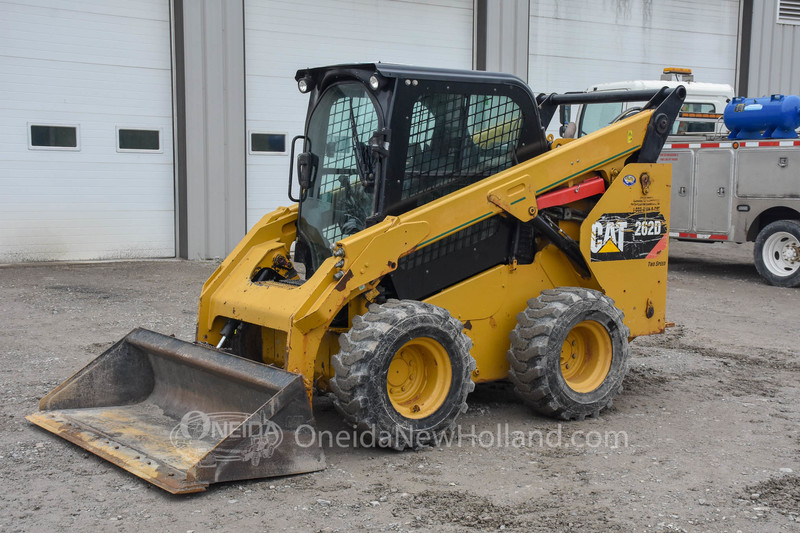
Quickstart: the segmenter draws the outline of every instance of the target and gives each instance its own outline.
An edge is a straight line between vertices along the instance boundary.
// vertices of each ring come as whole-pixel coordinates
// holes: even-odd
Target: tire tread
[[[510,347],[507,353],[509,364],[509,378],[524,401],[536,412],[545,416],[569,420],[582,419],[590,415],[595,415],[610,406],[613,398],[622,388],[622,380],[627,372],[629,363],[627,339],[631,331],[624,324],[624,315],[615,305],[612,299],[595,290],[578,287],[562,287],[542,291],[539,297],[529,300],[527,308],[519,314],[517,324],[510,336]],[[589,308],[602,310],[619,326],[619,334],[623,339],[622,352],[613,356],[623,358],[621,374],[609,394],[598,404],[582,405],[566,400],[563,394],[552,384],[561,382],[554,372],[560,372],[560,364],[554,364],[552,358],[560,358],[560,347],[551,346],[551,337],[561,325],[561,317],[574,305],[585,305],[580,302],[588,302]],[[558,347],[558,353],[553,352]]]
[[[476,367],[476,361],[469,355],[472,345],[471,340],[463,332],[463,324],[451,316],[447,310],[437,306],[412,300],[389,300],[382,304],[372,304],[365,315],[354,317],[351,330],[340,335],[340,351],[331,358],[335,374],[330,383],[334,398],[334,405],[348,424],[363,432],[373,431],[378,436],[383,431],[396,436],[395,428],[387,427],[386,421],[378,415],[379,409],[374,405],[366,391],[372,378],[370,363],[384,336],[407,323],[440,327],[449,331],[456,341],[455,352],[466,355],[463,367],[463,375],[452,377],[462,384],[455,396],[456,405],[450,406],[452,415],[429,431],[410,434],[409,438],[400,440],[392,438],[383,439],[378,445],[399,450],[409,447],[416,449],[431,444],[430,440],[454,428],[457,416],[467,410],[466,396],[475,389],[470,375]]]

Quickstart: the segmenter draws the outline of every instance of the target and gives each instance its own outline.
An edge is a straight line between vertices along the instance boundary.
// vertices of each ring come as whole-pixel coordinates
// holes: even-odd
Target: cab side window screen
[[[492,95],[436,94],[421,95],[414,105],[411,118],[409,142],[401,196],[402,200],[419,196],[418,206],[492,175],[513,165],[515,152],[518,146],[523,119],[519,106],[509,97]]]

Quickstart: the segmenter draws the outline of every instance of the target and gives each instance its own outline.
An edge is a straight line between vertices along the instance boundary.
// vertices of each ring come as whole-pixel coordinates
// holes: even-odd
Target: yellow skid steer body
[[[360,229],[331,238],[329,256],[320,260],[305,281],[297,278],[290,249],[301,242],[303,205],[279,208],[258,221],[203,285],[198,308],[196,340],[190,343],[142,329],[135,330],[42,399],[30,421],[172,493],[202,492],[210,483],[311,472],[326,467],[321,448],[308,445],[315,427],[310,402],[315,391],[336,392],[335,358],[346,348],[339,338],[354,338],[365,317],[385,303],[383,281],[396,274],[402,260],[433,250],[437,244],[479,224],[493,220],[522,228],[534,226],[535,245],[528,261],[510,258],[416,298],[423,304],[446,311],[450,320],[462,325],[469,365],[461,376],[465,396],[473,383],[509,377],[509,338],[528,302],[551,288],[570,287],[604,294],[624,316],[625,339],[664,331],[665,321],[671,167],[654,162],[662,145],[651,141],[658,135],[664,138],[686,94],[684,89],[661,93],[659,107],[650,107],[577,140],[559,139],[547,144],[532,102],[527,105],[531,115],[466,138],[481,150],[493,149],[489,137],[503,143],[524,122],[540,134],[542,153],[522,155],[506,168],[405,211],[381,213]],[[387,76],[374,92],[384,97],[392,90],[413,91],[421,83],[439,72],[371,64],[321,69],[317,82],[339,83],[335,71],[358,77],[362,92],[372,84],[371,72]],[[307,169],[344,149],[360,154],[353,166],[365,166],[367,147],[333,140],[315,164],[311,153],[300,154]],[[489,86],[513,95],[531,91],[521,80],[503,77]],[[380,128],[370,140],[370,159],[390,150]],[[330,115],[346,118],[341,137],[369,120],[355,121],[353,107]],[[391,413],[404,423],[425,424],[412,401],[408,412]],[[487,75],[449,71],[457,83]],[[365,191],[371,185],[363,178],[345,187]],[[353,93],[356,80],[341,83],[342,94]],[[378,371],[366,377],[374,383],[387,378]],[[312,80],[302,71],[297,76],[306,88]],[[382,168],[384,183],[397,178]],[[399,145],[400,161],[405,162],[405,146]]]

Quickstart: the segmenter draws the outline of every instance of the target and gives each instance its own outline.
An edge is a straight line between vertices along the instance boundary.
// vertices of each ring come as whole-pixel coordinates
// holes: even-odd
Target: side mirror
[[[571,105],[563,104],[559,106],[559,119],[560,123],[559,134],[561,138],[574,138],[576,127],[574,122],[571,122]]]
[[[570,122],[571,116],[571,106],[563,104],[559,106],[559,121],[562,126],[566,126]]]
[[[298,181],[302,190],[307,190],[311,188],[313,184],[318,164],[318,157],[314,154],[310,152],[303,152],[297,155],[297,163]]]

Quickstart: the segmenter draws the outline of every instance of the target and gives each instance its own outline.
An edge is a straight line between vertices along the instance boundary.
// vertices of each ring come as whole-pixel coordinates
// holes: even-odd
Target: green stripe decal
[[[494,213],[489,212],[462,224],[456,227],[446,231],[438,235],[419,244],[418,247],[422,247],[438,239],[456,231],[466,226],[468,226],[480,220],[490,216]]]
[[[510,205],[513,205],[526,199],[526,197],[524,196],[510,203]]]
[[[606,159],[594,165],[590,166],[556,182],[536,191],[537,195],[566,181],[591,170],[606,163],[625,155],[640,148],[642,146],[638,145]]]

